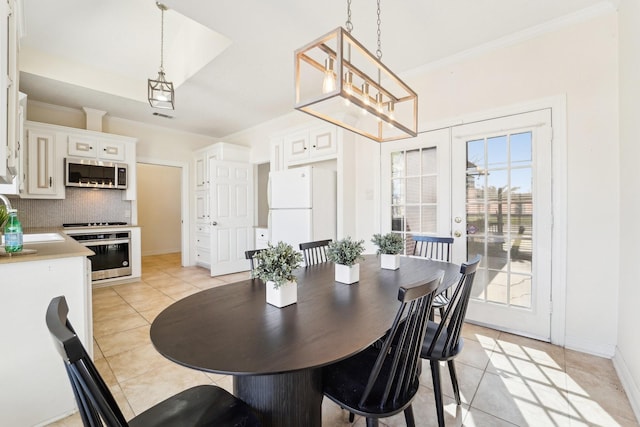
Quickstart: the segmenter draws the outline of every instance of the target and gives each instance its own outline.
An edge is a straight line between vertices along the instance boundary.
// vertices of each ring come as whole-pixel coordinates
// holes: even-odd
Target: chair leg
[[[355,414],[351,412],[349,414],[349,423],[353,423],[355,418]]]
[[[415,427],[415,421],[414,416],[411,405],[409,405],[404,411],[405,418],[407,427]]]
[[[377,418],[367,418],[366,421],[366,427],[379,427],[379,423]]]
[[[443,405],[440,375],[439,362],[436,360],[432,360],[430,363],[432,373],[432,377],[434,392],[437,413],[438,425],[440,427],[445,427]]]
[[[443,319],[444,319],[445,309],[445,308],[446,307],[443,306],[439,307],[440,318]]]
[[[461,405],[461,401],[458,382],[455,368],[454,361],[450,359],[447,363],[448,365],[454,393],[456,399],[457,405]]]

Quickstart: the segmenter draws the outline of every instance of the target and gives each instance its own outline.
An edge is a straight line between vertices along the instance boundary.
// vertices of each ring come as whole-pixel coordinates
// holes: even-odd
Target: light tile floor
[[[459,408],[455,404],[446,366],[442,370],[447,426],[483,427],[488,426],[609,426],[640,427],[637,422],[610,360],[596,357],[494,330],[466,324],[464,329],[465,349],[456,360],[463,404]],[[111,389],[126,417],[131,417],[178,391],[199,384],[215,384],[232,391],[232,380],[229,376],[208,374],[182,367],[165,359],[155,351],[149,340],[150,324],[158,313],[175,301],[206,288],[225,285],[247,277],[246,273],[210,278],[207,270],[195,267],[181,268],[179,254],[142,257],[143,273],[140,282],[95,289],[93,294],[94,312],[94,353],[96,365]],[[413,405],[417,426],[437,426],[429,366],[424,363],[422,387]],[[323,426],[348,426],[348,414],[326,399],[323,405]],[[57,422],[54,426],[81,426],[80,417],[76,414]],[[405,426],[403,415],[381,420],[381,426]],[[355,424],[359,427],[365,426],[365,420],[357,416]]]

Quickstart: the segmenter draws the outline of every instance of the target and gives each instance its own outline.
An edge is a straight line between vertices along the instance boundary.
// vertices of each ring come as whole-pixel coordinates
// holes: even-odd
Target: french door
[[[551,250],[552,215],[551,192],[551,111],[547,109],[528,113],[520,114],[422,133],[417,138],[383,144],[381,148],[381,197],[386,202],[381,214],[383,230],[401,233],[406,240],[406,254],[412,254],[412,235],[421,234],[454,237],[453,260],[459,264],[479,254],[483,257],[475,278],[474,287],[466,318],[473,322],[545,340],[550,340]]]
[[[453,260],[460,263],[478,254],[482,255],[482,260],[476,275],[467,314],[468,320],[548,341],[551,329],[551,244],[552,222],[551,177],[551,110],[548,109],[453,127],[451,140],[452,202],[452,228],[455,239]]]
[[[253,205],[253,165],[246,163],[225,161],[209,159],[210,187],[211,247],[211,276],[234,273],[247,270],[247,263],[244,252],[252,247],[254,210]]]

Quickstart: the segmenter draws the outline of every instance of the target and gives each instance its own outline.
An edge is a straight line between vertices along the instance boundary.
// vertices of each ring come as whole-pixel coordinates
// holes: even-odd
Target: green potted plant
[[[266,286],[266,302],[277,307],[281,308],[297,302],[297,287],[296,278],[292,273],[300,264],[302,260],[302,255],[289,244],[282,242],[278,242],[275,246],[269,243],[268,248],[255,254],[254,261],[257,265],[252,272],[253,277],[259,278],[265,282]]]
[[[381,268],[386,269],[397,270],[400,265],[400,254],[404,248],[404,240],[399,233],[389,233],[385,234],[374,234],[371,241],[379,248],[377,252],[381,257]]]
[[[359,281],[359,265],[357,261],[363,259],[362,254],[364,251],[364,240],[354,241],[349,236],[344,239],[329,243],[329,247],[327,251],[327,259],[335,263],[335,280],[342,283],[351,284]]]

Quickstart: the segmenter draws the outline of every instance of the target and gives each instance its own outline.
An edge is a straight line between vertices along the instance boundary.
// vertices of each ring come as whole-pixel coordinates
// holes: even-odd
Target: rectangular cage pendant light
[[[417,136],[417,94],[357,41],[346,29],[340,27],[295,51],[295,108],[319,118],[379,142],[390,141]]]

